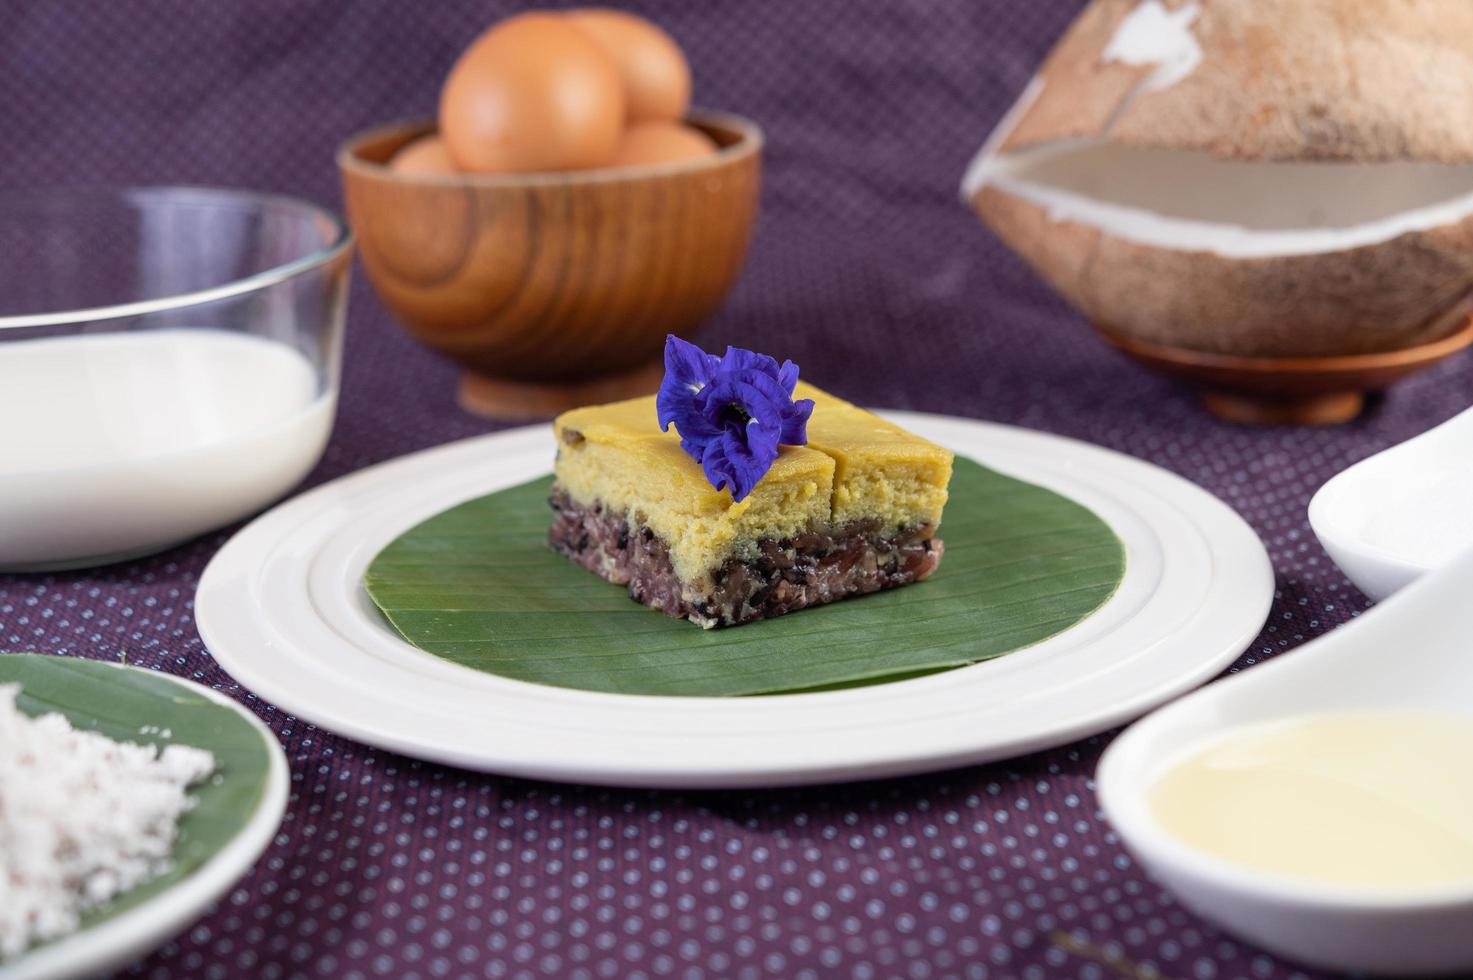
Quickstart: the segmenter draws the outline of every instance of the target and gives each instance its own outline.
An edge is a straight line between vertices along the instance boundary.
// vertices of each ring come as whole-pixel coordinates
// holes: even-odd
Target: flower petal
[[[729,376],[736,376],[751,371],[764,373],[776,378],[778,365],[775,359],[767,355],[740,348],[729,346],[725,354],[719,361],[718,373]]]
[[[718,357],[708,354],[695,345],[673,335],[667,335],[664,357],[667,375],[673,376],[676,381],[683,384],[699,383],[703,385],[709,382],[721,363]]]
[[[799,367],[790,360],[785,360],[782,364],[778,374],[778,380],[789,396],[793,395],[799,376]]]
[[[705,447],[701,463],[706,480],[717,490],[727,487],[732,488],[734,500],[741,500],[737,495],[731,463],[726,458],[724,445],[718,439]]]
[[[754,445],[733,432],[725,432],[707,447],[703,468],[709,481],[718,489],[724,484],[730,491],[734,501],[739,502],[749,495],[771,466],[777,455],[777,445]]]
[[[806,425],[816,404],[812,399],[803,399],[792,403],[783,418],[779,442],[785,445],[807,445]]]
[[[682,420],[697,409],[693,399],[710,383],[720,359],[706,353],[699,348],[672,335],[667,335],[664,357],[666,371],[656,402],[658,423],[663,431],[673,423],[684,434]]]

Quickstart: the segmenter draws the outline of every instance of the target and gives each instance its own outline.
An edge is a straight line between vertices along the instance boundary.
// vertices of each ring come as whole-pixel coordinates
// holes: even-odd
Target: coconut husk
[[[1459,0],[1164,0],[1167,10],[1197,9],[1190,30],[1204,56],[1182,80],[1155,90],[1147,84],[1156,66],[1105,61],[1104,54],[1137,0],[1096,0],[1081,14],[1051,52],[1040,71],[1043,89],[1001,147],[1002,153],[1066,138],[1106,138],[1126,145],[1200,150],[1224,157],[1261,160],[1304,160],[1473,162],[1473,1]]]
[[[1473,288],[1473,217],[1436,229],[1405,234],[1387,242],[1343,251],[1267,258],[1229,259],[1209,252],[1168,249],[1128,241],[1083,223],[1053,220],[1043,207],[987,186],[973,199],[978,214],[1058,292],[1097,322],[1117,334],[1160,345],[1218,353],[1257,356],[1327,356],[1397,350],[1437,339],[1449,329],[1441,316]]]
[[[1157,344],[1215,353],[1272,356],[1321,356],[1394,350],[1433,340],[1448,330],[1444,313],[1473,289],[1473,209],[1372,243],[1300,254],[1224,255],[1211,240],[1152,244],[1107,223],[1090,223],[993,186],[990,160],[1076,140],[1165,151],[1205,152],[1228,160],[1368,164],[1404,162],[1473,164],[1473,0],[1165,0],[1152,15],[1170,12],[1197,49],[1186,71],[1166,72],[1159,63],[1128,64],[1106,57],[1127,19],[1156,0],[1095,0],[1078,16],[975,162],[963,191],[979,215],[1046,280],[1090,318],[1122,336]]]

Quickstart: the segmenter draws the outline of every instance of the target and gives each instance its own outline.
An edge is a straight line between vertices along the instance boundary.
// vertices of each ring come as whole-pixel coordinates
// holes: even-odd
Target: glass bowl
[[[301,481],[321,457],[336,412],[352,235],[340,217],[315,205],[278,196],[230,190],[163,188],[0,194],[0,379],[0,571],[37,571],[96,565],[152,553],[240,519],[271,503]]]

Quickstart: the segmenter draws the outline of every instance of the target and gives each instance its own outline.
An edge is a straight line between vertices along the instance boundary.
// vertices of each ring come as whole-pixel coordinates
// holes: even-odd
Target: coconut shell
[[[1224,354],[1289,357],[1377,353],[1437,340],[1447,329],[1445,313],[1473,289],[1473,214],[1433,228],[1337,251],[1245,258],[1144,243],[1049,211],[987,183],[987,158],[1069,139],[1162,150],[1206,152],[1221,158],[1256,161],[1366,163],[1412,162],[1473,163],[1473,0],[1162,0],[1166,11],[1196,10],[1188,29],[1201,58],[1163,81],[1158,64],[1126,64],[1105,56],[1127,19],[1143,7],[1139,0],[1093,0],[1061,38],[1027,91],[985,149],[965,190],[978,214],[1047,281],[1090,318],[1119,336],[1164,346]]]
[[[1200,0],[1191,31],[1204,55],[1189,75],[1169,86],[1152,89],[1147,83],[1156,67],[1104,61],[1104,54],[1125,19],[1137,8],[1137,0],[1094,0],[1071,26],[1042,66],[1043,89],[1000,148],[1004,152],[1067,138],[1105,138],[1125,145],[1206,151],[1222,157],[1261,160],[1300,160],[1473,162],[1473,0]],[[1164,0],[1168,10],[1186,7],[1186,0]]]
[[[1327,356],[1395,350],[1438,339],[1448,331],[1442,315],[1473,288],[1473,216],[1432,230],[1405,234],[1386,242],[1334,252],[1255,259],[1228,258],[1208,252],[1167,249],[1128,241],[1083,223],[1054,220],[1043,207],[986,186],[972,200],[979,215],[1054,288],[1088,316],[1115,333],[1151,343],[1208,352],[1254,356]]]

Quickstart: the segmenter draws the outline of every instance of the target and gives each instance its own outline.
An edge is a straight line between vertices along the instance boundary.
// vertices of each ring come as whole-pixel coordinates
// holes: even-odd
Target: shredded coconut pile
[[[79,914],[167,870],[180,816],[192,805],[186,789],[212,773],[215,763],[209,751],[178,745],[163,748],[116,742],[98,733],[74,730],[64,717],[55,713],[32,719],[15,706],[19,685],[0,685],[0,960],[16,955],[36,942],[57,938],[78,928]]]

